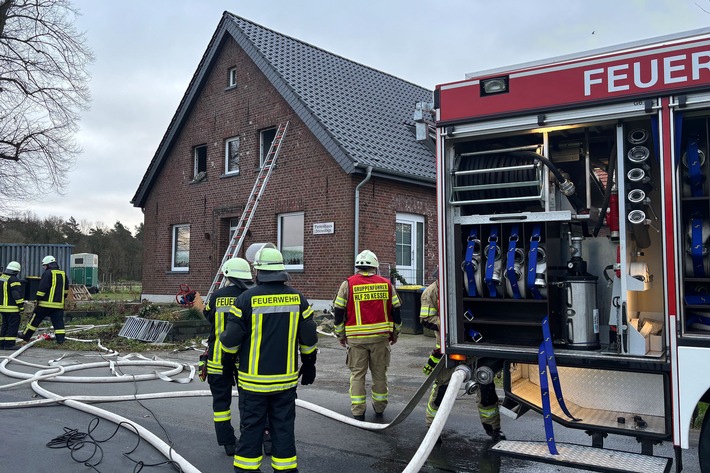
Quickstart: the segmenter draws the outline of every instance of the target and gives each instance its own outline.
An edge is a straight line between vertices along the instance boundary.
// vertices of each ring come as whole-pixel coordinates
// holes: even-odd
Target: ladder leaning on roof
[[[208,303],[213,292],[225,285],[226,281],[222,273],[222,267],[227,260],[237,255],[241,248],[257,207],[265,188],[279,153],[283,139],[286,133],[289,124],[289,120],[284,123],[280,124],[250,194],[234,233],[232,237],[205,299]]]

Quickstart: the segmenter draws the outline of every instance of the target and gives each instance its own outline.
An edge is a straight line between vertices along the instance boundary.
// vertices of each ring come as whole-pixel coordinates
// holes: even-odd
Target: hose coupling
[[[469,381],[465,383],[464,388],[465,393],[468,395],[472,395],[476,393],[479,389],[479,384],[472,380],[469,380]]]
[[[569,196],[574,194],[576,189],[574,183],[569,180],[565,180],[565,181],[560,183],[559,187],[561,192],[566,196]]]
[[[458,365],[457,365],[454,371],[463,371],[465,374],[463,382],[465,383],[471,380],[472,376],[472,371],[471,369],[468,365],[462,364]]]

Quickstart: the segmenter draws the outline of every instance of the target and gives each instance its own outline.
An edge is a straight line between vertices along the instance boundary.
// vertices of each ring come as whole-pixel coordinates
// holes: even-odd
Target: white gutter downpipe
[[[353,262],[355,257],[359,254],[359,209],[360,203],[359,194],[360,188],[366,184],[370,179],[372,174],[373,166],[367,166],[366,170],[367,174],[363,181],[357,185],[355,192],[354,227],[354,253]]]

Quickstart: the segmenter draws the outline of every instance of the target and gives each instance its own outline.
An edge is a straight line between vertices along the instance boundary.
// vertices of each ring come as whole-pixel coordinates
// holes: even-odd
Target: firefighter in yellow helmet
[[[55,332],[56,340],[58,344],[64,343],[66,334],[64,323],[64,309],[69,290],[69,281],[65,272],[60,269],[54,256],[48,255],[43,258],[42,263],[44,271],[41,277],[36,295],[37,302],[34,313],[23,333],[22,339],[28,342],[46,316],[50,318]]]
[[[21,270],[21,265],[15,261],[11,261],[0,276],[0,313],[2,317],[2,324],[0,328],[0,349],[11,350],[15,350],[21,315],[24,311],[24,298],[22,291],[21,283],[18,276]]]
[[[335,332],[342,346],[347,348],[346,362],[351,372],[350,383],[351,413],[356,420],[364,420],[366,409],[366,376],[369,367],[372,379],[371,398],[376,418],[381,418],[388,403],[387,369],[390,361],[391,344],[396,343],[401,327],[400,302],[397,292],[389,280],[377,274],[379,263],[377,256],[371,250],[365,250],[357,255],[355,263],[356,273],[341,284],[334,302]]]
[[[439,283],[437,279],[425,289],[421,297],[420,320],[423,326],[436,332],[436,345],[423,369],[424,374],[429,375],[443,357],[441,350],[439,304]],[[500,415],[497,395],[495,389],[495,384],[491,382],[490,384],[480,384],[476,394],[479,417],[485,431],[494,441],[505,440],[505,436],[501,431]],[[427,426],[431,425],[446,392],[455,367],[444,367],[438,374],[431,391],[426,410],[425,419]]]
[[[277,249],[264,247],[257,252],[253,265],[256,270],[257,285],[240,295],[230,312],[226,329],[220,336],[226,358],[238,356],[238,380],[240,419],[240,434],[234,458],[234,472],[258,472],[263,459],[262,441],[267,413],[272,440],[271,465],[274,471],[294,473],[298,472],[294,433],[296,389],[300,375],[302,385],[312,384],[316,375],[315,365],[318,339],[312,309],[304,296],[285,283],[290,279],[283,262],[283,256]],[[298,365],[299,351],[301,363],[300,371]]]
[[[203,313],[210,325],[206,360],[200,362],[206,364],[200,367],[206,374],[212,396],[213,418],[218,445],[223,446],[226,454],[230,456],[234,455],[236,447],[236,441],[234,429],[231,423],[231,410],[232,388],[235,384],[235,367],[233,363],[228,366],[223,366],[222,351],[222,344],[219,337],[226,327],[227,317],[231,308],[236,302],[238,296],[253,286],[253,277],[249,263],[245,259],[236,257],[226,260],[222,267],[222,272],[228,284],[213,292],[205,307]]]

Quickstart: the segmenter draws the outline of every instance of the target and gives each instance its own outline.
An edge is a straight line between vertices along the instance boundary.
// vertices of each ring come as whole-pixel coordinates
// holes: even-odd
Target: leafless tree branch
[[[90,99],[88,66],[94,59],[86,44],[85,36],[76,30],[74,22],[78,13],[68,0],[0,0],[0,195],[13,200],[22,200],[55,191],[61,193],[67,182],[67,174],[74,165],[79,149],[75,140],[80,112],[88,107]]]

